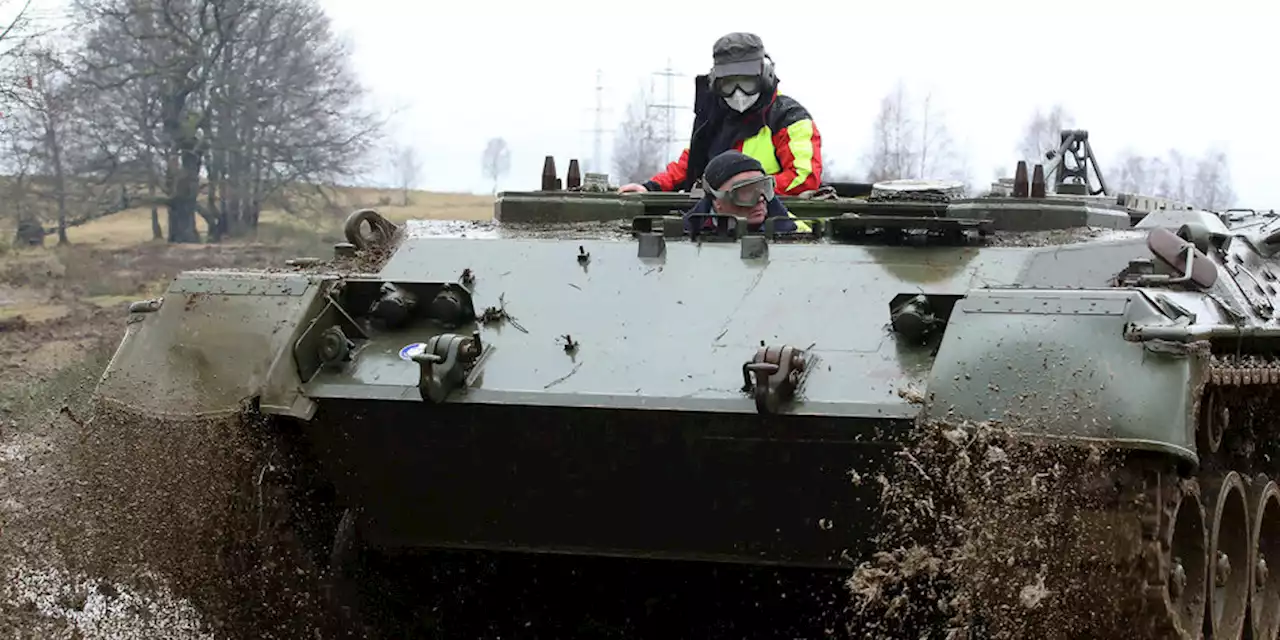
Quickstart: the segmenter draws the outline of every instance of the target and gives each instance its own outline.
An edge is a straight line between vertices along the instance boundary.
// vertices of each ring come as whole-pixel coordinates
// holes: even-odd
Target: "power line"
[[[603,126],[603,116],[604,112],[603,99],[603,84],[602,79],[603,75],[601,70],[597,70],[595,118],[595,126],[593,130],[593,153],[591,165],[593,173],[601,173],[603,168],[602,138],[605,132]]]
[[[594,110],[594,127],[587,131],[593,135],[593,156],[587,164],[587,171],[595,173],[607,173],[603,156],[603,137],[611,132],[604,127],[604,115],[608,110],[604,105],[603,99],[604,89],[602,70],[597,69],[595,90],[596,100]]]
[[[679,77],[683,78],[687,75],[673,71],[671,59],[667,58],[667,66],[663,70],[650,74],[655,77],[665,78],[665,91],[663,103],[647,105],[646,109],[659,109],[664,112],[662,120],[664,134],[660,141],[664,144],[667,155],[671,156],[671,145],[678,142],[683,143],[684,139],[675,137],[676,112],[681,109],[690,109],[685,105],[679,105],[675,103],[675,95],[674,78]],[[651,94],[652,92],[652,78],[651,80]]]

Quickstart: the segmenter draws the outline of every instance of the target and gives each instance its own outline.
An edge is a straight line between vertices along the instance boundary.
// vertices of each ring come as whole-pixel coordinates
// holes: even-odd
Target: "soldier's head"
[[[767,204],[775,197],[773,177],[767,174],[759,161],[736,150],[729,150],[713,158],[708,164],[703,175],[703,188],[712,197],[712,210],[716,213],[744,217],[753,225],[762,223],[767,213]]]
[[[765,50],[761,39],[756,34],[736,32],[725,35],[713,44],[713,66],[710,76],[711,89],[733,110],[742,113],[760,104],[761,96],[771,93],[776,83],[772,61]]]

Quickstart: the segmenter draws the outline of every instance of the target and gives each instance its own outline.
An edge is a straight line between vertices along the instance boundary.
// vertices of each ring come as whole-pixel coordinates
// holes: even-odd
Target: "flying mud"
[[[71,570],[128,584],[137,580],[137,566],[164,577],[174,591],[199,609],[215,637],[241,637],[247,628],[264,637],[288,638],[309,636],[335,627],[337,611],[326,597],[323,548],[332,532],[314,529],[330,523],[314,517],[305,479],[294,476],[303,468],[287,434],[276,432],[248,406],[241,414],[190,418],[146,416],[106,403],[98,403],[90,417],[82,421],[70,468],[79,489],[68,505],[80,526],[64,531],[59,542],[66,557],[74,559]]]
[[[881,482],[887,528],[878,540],[881,552],[858,568],[848,583],[853,599],[855,632],[874,638],[928,637],[963,638],[1275,638],[1280,627],[1280,582],[1271,570],[1280,552],[1280,492],[1274,479],[1280,474],[1275,425],[1280,365],[1254,358],[1207,356],[1208,346],[1196,345],[1205,365],[1198,411],[1200,465],[1193,469],[1162,455],[1017,437],[1031,430],[1015,422],[970,424],[920,423],[910,447],[898,452],[893,477],[859,478],[859,482]]]

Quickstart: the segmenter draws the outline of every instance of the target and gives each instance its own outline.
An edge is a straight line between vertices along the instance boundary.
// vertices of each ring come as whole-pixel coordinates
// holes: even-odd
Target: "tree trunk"
[[[168,207],[168,216],[169,232],[168,241],[172,243],[199,243],[199,235],[195,226],[195,201],[191,199],[183,199],[171,198]]]
[[[197,210],[201,164],[200,153],[192,147],[179,151],[180,167],[172,181],[172,193],[168,202],[169,242],[176,243],[200,243],[200,237],[195,224],[195,218]]]
[[[148,194],[151,201],[151,226],[154,240],[158,240],[163,239],[163,232],[160,224],[159,215],[159,208],[156,202],[156,186],[153,179],[148,187]]]
[[[57,215],[58,225],[57,229],[58,245],[65,245],[69,243],[66,231],[67,227],[67,206],[65,174],[61,156],[60,141],[57,129],[58,122],[54,114],[51,112],[46,114],[45,121],[45,142],[54,176],[54,185],[57,209]]]
[[[218,173],[210,166],[209,173],[208,189],[206,205],[208,212],[205,217],[209,227],[208,241],[216,243],[227,237],[230,226],[227,220],[227,213],[219,208],[217,203],[218,189]]]
[[[195,217],[198,207],[199,184],[202,161],[202,154],[197,136],[198,123],[191,121],[193,114],[189,114],[185,106],[193,88],[189,87],[161,97],[161,120],[168,147],[166,175],[168,202],[169,243],[198,243],[200,238],[196,228]]]

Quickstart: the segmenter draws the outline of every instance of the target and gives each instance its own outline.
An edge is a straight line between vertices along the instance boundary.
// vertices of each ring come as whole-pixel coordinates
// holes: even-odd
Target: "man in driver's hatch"
[[[690,215],[715,213],[746,218],[749,231],[759,231],[766,217],[780,217],[786,219],[773,223],[775,231],[808,233],[812,229],[807,223],[795,219],[775,193],[773,178],[766,173],[759,161],[738,151],[731,150],[718,155],[709,162],[703,175],[703,187],[706,193],[685,215],[685,226],[688,231]],[[714,228],[714,220],[708,217],[703,227]]]
[[[731,33],[719,39],[713,46],[713,68],[709,74],[698,76],[695,81],[695,116],[690,144],[676,161],[644,183],[623,185],[618,192],[688,191],[697,185],[709,160],[728,150],[738,150],[758,160],[766,173],[773,177],[775,192],[784,195],[798,195],[821,187],[822,171],[820,135],[808,111],[793,98],[778,93],[773,64],[758,36],[748,33]]]

